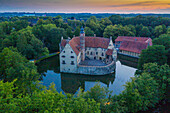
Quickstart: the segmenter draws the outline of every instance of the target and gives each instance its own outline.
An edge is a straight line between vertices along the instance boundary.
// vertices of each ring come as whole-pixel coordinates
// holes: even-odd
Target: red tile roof
[[[128,40],[136,41],[135,40],[137,41],[144,42],[148,40],[149,39],[151,38],[145,37],[137,37],[123,36],[118,36],[115,41],[115,42],[119,41]]]
[[[107,49],[109,44],[110,39],[108,38],[94,37],[85,37],[85,47],[99,48],[103,48]]]
[[[140,54],[142,50],[147,48],[148,47],[148,43],[141,42],[137,41],[128,41],[126,40],[122,42],[119,49],[120,50],[128,51],[138,53]]]
[[[61,46],[64,47],[66,47],[64,46],[68,43],[67,42],[64,38],[61,42]]]
[[[109,41],[111,41],[107,38],[95,37],[85,37],[85,47],[99,48],[103,48],[107,49],[108,45],[109,45]],[[70,45],[76,54],[77,56],[79,54],[80,50],[80,38],[79,37],[76,37],[72,38],[69,42]]]
[[[113,54],[113,50],[112,49],[108,49],[106,52],[107,55],[112,55]]]

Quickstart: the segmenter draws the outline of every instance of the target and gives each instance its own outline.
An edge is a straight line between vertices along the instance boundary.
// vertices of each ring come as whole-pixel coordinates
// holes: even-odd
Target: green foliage
[[[21,31],[17,32],[16,48],[17,47],[20,53],[21,52],[24,56],[28,58],[28,59],[37,58],[41,56],[46,55],[49,53],[47,48],[43,48],[43,43],[32,34],[31,28],[28,27],[28,28],[20,30]]]
[[[109,25],[111,26],[107,26],[104,31],[103,36],[109,38],[111,35],[113,38],[114,41],[118,36],[134,36],[135,34],[131,31],[132,29],[127,26],[124,26],[124,27],[121,25],[113,25],[115,26]]]
[[[167,94],[168,96],[168,92],[167,88],[168,90],[168,85],[170,82],[169,75],[170,77],[170,69],[169,65],[165,64],[165,65],[160,66],[155,63],[147,63],[149,64],[145,64],[144,67],[144,72],[150,73],[151,76],[155,78],[153,79],[155,79],[158,84],[159,82],[158,90],[159,92],[159,96],[158,96],[160,100],[165,99],[166,97]]]
[[[44,25],[34,26],[32,30],[33,34],[44,43],[44,45],[48,48],[50,52],[54,52],[59,51],[59,44],[61,40],[62,35],[65,39],[67,36],[67,35],[66,31],[62,28],[57,28],[55,24],[46,24],[48,25]]]
[[[156,45],[161,45],[165,46],[165,48],[167,51],[170,47],[170,34],[163,34],[158,37],[160,38],[156,38],[153,40],[153,44]]]
[[[148,27],[143,27],[139,33],[140,36],[143,37],[150,37],[151,36],[151,32],[149,31]]]
[[[8,82],[4,83],[2,82],[4,81],[0,81],[0,86],[2,86],[0,89],[0,104],[1,104],[0,108],[1,112],[44,112],[48,113],[48,112],[67,113],[100,113],[100,104],[93,100],[89,99],[87,100],[80,97],[76,98],[69,94],[68,93],[65,97],[62,93],[58,93],[55,89],[55,85],[53,84],[52,83],[49,90],[46,90],[48,89],[41,91],[36,91],[31,95],[26,95],[20,96],[20,95],[14,98],[13,99],[14,87],[13,82],[9,83]]]
[[[5,48],[0,54],[0,78],[4,80],[5,81],[14,81],[12,80],[17,79],[17,82],[15,82],[15,85],[20,89],[15,92],[19,93],[17,92],[22,92],[23,94],[27,93],[31,93],[33,87],[32,82],[36,82],[39,78],[40,77],[38,73],[37,74],[37,69],[35,65],[32,63],[27,61],[25,57],[21,56],[21,54],[17,52],[18,51],[14,48],[8,49],[10,48]]]
[[[80,34],[80,29],[81,28],[77,27],[74,32],[75,37],[76,36],[79,36]]]
[[[88,36],[94,36],[94,32],[88,27],[85,27],[85,35]]]
[[[5,22],[0,23],[0,35],[9,34],[10,34],[13,28],[13,22],[9,22],[5,21]]]
[[[154,107],[156,103],[157,103],[161,100],[166,98],[166,96],[168,93],[167,89],[169,84],[170,80],[169,81],[170,70],[169,66],[165,64],[165,65],[160,66],[155,63],[149,63],[144,65],[144,69],[142,74],[138,75],[137,75],[133,78],[131,78],[131,81],[127,82],[125,85],[125,90],[121,93],[123,94],[115,95],[113,96],[110,101],[110,104],[106,105],[107,110],[103,111],[107,113],[114,112],[118,113],[127,112],[131,112],[135,113],[139,111],[144,111],[151,107]]]
[[[24,20],[18,20],[14,22],[14,27],[16,31],[18,31],[22,29],[27,27],[28,25],[28,21]]]
[[[138,69],[142,69],[144,64],[147,63],[151,62],[152,63],[156,62],[157,64],[162,65],[166,63],[167,61],[166,53],[165,48],[164,46],[160,45],[152,45],[154,46],[149,46],[147,49],[143,50],[142,51],[142,52],[139,59],[138,64]]]
[[[160,26],[156,26],[154,30],[155,37],[159,37],[160,35],[164,33],[164,30],[162,25],[158,25]]]

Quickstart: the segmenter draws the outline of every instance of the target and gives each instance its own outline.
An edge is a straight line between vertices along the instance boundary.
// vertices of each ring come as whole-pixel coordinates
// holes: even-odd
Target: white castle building
[[[61,38],[60,49],[60,72],[69,73],[89,74],[90,75],[103,75],[112,73],[115,69],[115,65],[117,56],[117,52],[113,44],[112,39],[113,38],[107,39],[109,38],[93,37],[86,37],[85,34],[84,30],[85,29],[81,28],[80,35],[80,37],[73,37],[71,40],[70,38],[66,39]]]

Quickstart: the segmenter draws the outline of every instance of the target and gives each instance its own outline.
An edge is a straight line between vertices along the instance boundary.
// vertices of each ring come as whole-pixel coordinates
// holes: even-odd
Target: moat
[[[44,60],[37,64],[39,73],[42,75],[40,79],[43,82],[41,83],[47,87],[53,82],[55,83],[56,90],[59,92],[62,92],[63,94],[68,93],[77,94],[80,88],[81,88],[85,91],[87,91],[91,89],[95,84],[99,83],[102,87],[107,87],[110,91],[114,91],[112,93],[112,95],[116,94],[120,94],[124,89],[124,86],[123,86],[129,79],[130,81],[130,77],[133,77],[136,70],[135,65],[134,67],[134,62],[128,62],[128,63],[124,60],[118,59],[116,63],[116,66],[115,73],[114,73],[107,75],[101,76],[97,76],[74,74],[59,73],[60,68],[59,63],[59,57],[57,56],[55,56],[48,59]]]

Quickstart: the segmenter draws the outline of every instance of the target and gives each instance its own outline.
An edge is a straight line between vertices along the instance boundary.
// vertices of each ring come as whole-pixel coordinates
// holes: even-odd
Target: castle
[[[81,28],[80,35],[79,37],[73,37],[71,40],[70,38],[66,39],[61,38],[60,49],[60,72],[69,73],[85,74],[92,75],[104,75],[109,74],[114,72],[115,68],[116,64],[115,66],[117,56],[117,52],[114,46],[112,41],[112,37],[108,38],[104,38],[93,36],[95,37],[87,37],[86,38],[85,33],[83,28]]]

